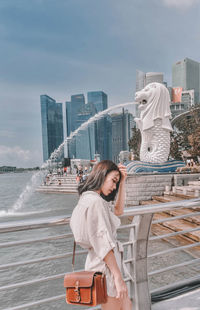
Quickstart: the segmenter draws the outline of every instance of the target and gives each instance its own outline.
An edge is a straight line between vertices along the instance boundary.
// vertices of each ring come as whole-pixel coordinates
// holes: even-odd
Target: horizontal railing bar
[[[195,247],[200,245],[200,242],[198,242],[184,246],[182,246],[175,248],[174,248],[167,250],[155,253],[148,255],[148,258],[150,258],[164,254],[169,253],[176,251],[183,250],[189,248]]]
[[[196,206],[200,206],[200,198],[195,198],[197,199],[182,200],[180,201],[170,202],[159,204],[145,205],[141,206],[131,207],[125,208],[124,213],[124,214],[120,216],[120,218],[137,215],[141,215],[145,214],[156,213],[169,210],[172,209],[187,208],[191,208]],[[54,226],[58,225],[62,225],[69,224],[70,218],[70,214],[65,217],[61,216],[45,218],[41,220],[31,220],[23,221],[23,224],[19,221],[12,222],[11,224],[5,223],[1,223],[0,226],[0,233],[5,233],[33,229],[37,229]]]
[[[117,231],[125,229],[135,228],[136,226],[136,225],[132,223],[133,224],[121,225],[121,226],[117,228]]]
[[[132,281],[132,279],[128,277],[123,279],[125,283],[126,282]]]
[[[192,260],[191,260],[187,262],[185,262],[171,266],[164,268],[154,271],[148,273],[149,276],[155,275],[156,274],[161,273],[181,267],[193,264],[195,264],[195,263],[200,261],[200,258]]]
[[[169,284],[150,291],[151,294],[156,293],[158,293],[162,291],[170,289],[174,289],[179,286],[189,285],[196,281],[200,281],[200,277],[198,276],[196,277],[195,277],[187,279],[181,280],[182,281],[173,282],[173,284]]]
[[[69,224],[70,218],[70,216],[69,215],[64,218],[62,217],[64,216],[59,216],[46,218],[39,220],[31,220],[23,221],[23,224],[19,221],[12,222],[11,224],[6,223],[2,223],[0,226],[0,233],[5,233],[19,231],[30,230],[34,229],[47,228],[52,226],[63,225]]]
[[[47,261],[51,260],[55,260],[65,258],[70,257],[74,254],[71,252],[61,255],[53,256],[51,256],[43,258],[32,260],[21,262],[8,264],[4,265],[0,265],[0,270],[5,269],[16,267],[23,265],[32,264]],[[76,255],[80,255],[88,253],[88,251],[84,250],[82,251],[76,251]]]
[[[57,279],[64,278],[64,275],[66,274],[61,274],[57,275],[43,278],[40,278],[36,280],[26,281],[14,284],[4,286],[0,287],[0,291],[4,290],[17,288],[22,287],[29,285],[32,285],[40,283],[47,281],[49,281]]]
[[[120,216],[121,218],[130,216],[147,214],[156,213],[170,210],[183,208],[190,208],[200,206],[200,198],[196,198],[194,199],[183,200],[172,202],[170,202],[158,204],[145,205],[141,206],[141,205],[135,207],[131,207],[125,208],[124,213],[124,214]]]
[[[124,260],[125,265],[126,264],[134,261],[133,258],[128,259]]]
[[[37,306],[42,304],[47,303],[54,301],[61,300],[65,299],[65,295],[59,295],[57,296],[56,296],[48,298],[34,302],[29,303],[21,305],[14,307],[3,309],[6,310],[20,310],[27,309],[31,307]]]
[[[157,236],[150,237],[149,240],[152,241],[159,239],[161,239],[174,236],[179,235],[180,235],[196,231],[200,230],[200,227],[195,228],[186,230],[184,230],[172,233],[166,234],[161,235]]]
[[[183,215],[170,217],[158,220],[156,220],[152,221],[152,224],[156,224],[166,222],[173,221],[179,219],[187,218],[193,216],[193,217],[196,216],[200,215],[200,212],[197,212],[193,213],[185,214]]]
[[[32,285],[42,283],[48,281],[59,279],[63,278],[64,280],[64,276],[68,273],[61,273],[63,274],[59,274],[47,277],[36,279],[37,280],[26,281],[14,284],[4,286],[0,287],[0,291],[11,289],[13,289],[26,286],[28,285]],[[128,277],[123,280],[126,282],[130,281],[132,280]],[[82,271],[84,270],[76,270],[76,272]]]
[[[57,240],[62,239],[69,238],[73,237],[73,234],[71,233],[69,234],[67,234],[59,235],[51,237],[38,239],[31,239],[19,241],[14,242],[0,243],[0,248],[15,246],[23,245],[28,244],[32,244],[38,242],[43,242],[53,240]]]
[[[0,287],[0,291],[4,290],[17,288],[22,287],[29,285],[32,285],[44,282],[58,279],[63,278],[64,280],[64,276],[68,273],[62,273],[64,274],[59,274],[47,277],[41,278],[34,280],[27,281],[21,282],[14,284],[4,286]],[[76,272],[79,272],[84,270],[79,269],[81,270],[76,270]]]
[[[128,241],[121,244],[124,246],[133,245],[133,241]]]

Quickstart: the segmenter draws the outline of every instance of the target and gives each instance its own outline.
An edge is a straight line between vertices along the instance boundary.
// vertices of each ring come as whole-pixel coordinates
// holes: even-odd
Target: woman
[[[80,197],[79,201],[72,214],[70,223],[76,242],[84,248],[88,248],[88,254],[85,265],[85,270],[90,270],[104,272],[106,276],[108,298],[106,303],[102,305],[102,310],[132,310],[132,304],[128,296],[128,290],[122,276],[122,247],[116,238],[116,231],[120,224],[120,220],[117,216],[123,214],[125,199],[125,182],[127,174],[125,166],[119,164],[118,166],[109,160],[104,160],[95,165],[92,171],[84,182],[78,186],[78,190]],[[117,193],[118,193],[113,212],[108,202],[114,200]]]

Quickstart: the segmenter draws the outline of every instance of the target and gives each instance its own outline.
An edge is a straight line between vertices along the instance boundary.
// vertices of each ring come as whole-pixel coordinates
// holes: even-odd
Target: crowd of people
[[[83,182],[90,173],[92,171],[93,167],[91,166],[88,167],[88,166],[79,165],[74,167],[73,172],[71,168],[72,167],[63,167],[61,168],[59,167],[53,171],[48,173],[44,180],[44,185],[50,185],[54,181],[56,177],[62,176],[66,176],[69,174],[75,173],[76,175],[76,180],[77,184],[79,184]],[[190,169],[200,165],[198,164],[200,163],[195,162],[193,158],[190,158],[186,159],[186,167],[184,167],[185,169],[189,168]],[[61,185],[61,179],[58,180],[58,185]],[[180,169],[177,169],[177,171],[178,173]]]
[[[59,185],[63,184],[62,183],[61,179],[59,179],[59,177],[68,176],[66,175],[72,174],[72,170],[71,167],[64,167],[62,168],[58,167],[58,168],[51,171],[45,176],[43,183],[45,185],[51,185],[57,178],[58,184]],[[88,167],[89,166],[82,167],[84,166],[80,165],[75,167],[74,166],[75,170],[73,170],[73,174],[75,173],[76,177],[76,181],[78,185],[79,184],[83,182],[91,171],[92,171],[92,166]]]

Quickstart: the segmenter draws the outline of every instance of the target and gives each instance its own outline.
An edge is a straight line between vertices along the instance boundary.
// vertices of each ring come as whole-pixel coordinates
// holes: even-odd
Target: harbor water
[[[71,213],[78,200],[78,194],[49,194],[34,192],[24,204],[16,210],[15,204],[19,196],[33,175],[28,171],[27,173],[12,173],[0,175],[0,223],[11,223],[15,224],[15,220],[21,222],[45,217],[46,218],[59,215],[65,217]],[[0,287],[17,283],[29,281],[63,273],[71,271],[71,258],[62,258],[64,259],[46,261],[39,263],[26,264],[12,268],[8,267],[0,270]],[[50,257],[72,251],[73,241],[66,239],[61,239],[56,241],[40,242],[18,246],[0,248],[0,265],[5,265],[17,262],[26,261],[48,256]],[[12,289],[0,290],[0,310],[8,309],[18,305],[27,304],[42,299],[48,298],[53,296],[65,294],[63,286],[63,279],[56,279],[52,281],[40,283]],[[70,230],[69,226],[62,226],[31,230],[12,233],[5,233],[0,235],[0,243],[42,238],[57,235],[66,234]],[[152,289],[159,285],[164,285],[171,281],[179,280],[196,275],[199,271],[197,266],[193,266],[189,268],[185,267],[173,274],[159,275],[159,278],[151,278],[151,285]],[[191,259],[190,255],[184,252],[181,252],[171,257],[159,258],[154,259],[151,263],[150,270],[162,268],[165,262],[171,260],[173,265],[176,261]],[[65,299],[30,308],[36,310],[49,310],[80,309],[80,307],[74,307],[65,303]],[[158,241],[150,244],[149,253],[172,247],[171,245],[163,241]],[[84,267],[85,256],[76,257],[76,269]],[[119,236],[122,240],[126,238],[126,234]]]

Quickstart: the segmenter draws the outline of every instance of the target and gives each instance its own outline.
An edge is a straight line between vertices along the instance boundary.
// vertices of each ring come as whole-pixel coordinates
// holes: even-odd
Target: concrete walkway
[[[200,310],[200,289],[198,289],[193,291],[192,291],[164,301],[160,302],[157,303],[152,305],[152,310]]]

